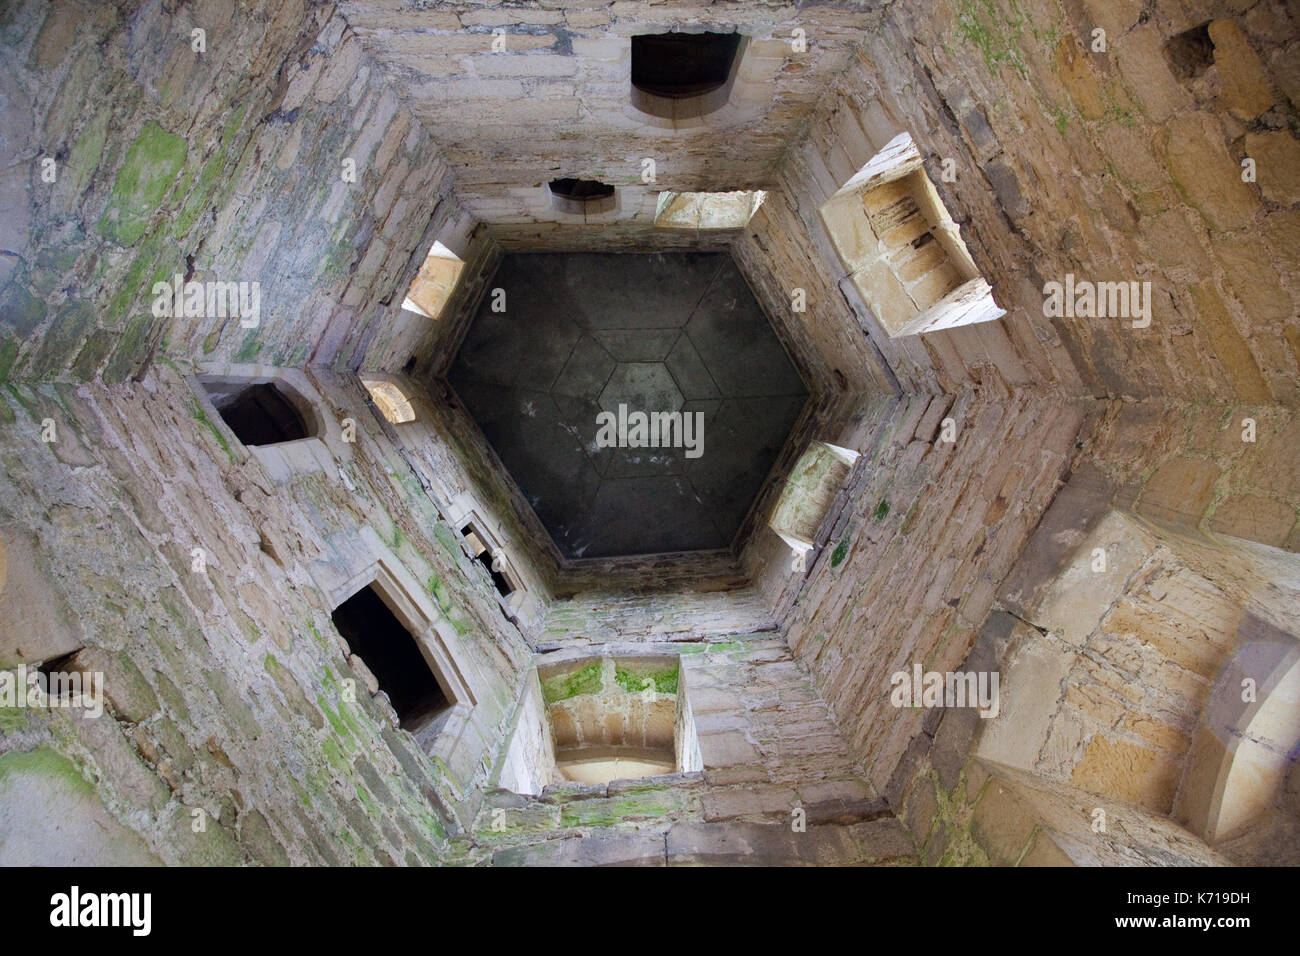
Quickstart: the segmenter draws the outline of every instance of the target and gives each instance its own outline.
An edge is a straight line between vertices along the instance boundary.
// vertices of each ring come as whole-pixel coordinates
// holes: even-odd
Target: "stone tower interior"
[[[0,4],[0,457],[0,864],[351,865],[867,864],[871,866],[1300,864],[1300,8],[1277,0],[518,0],[54,0]],[[660,412],[700,445],[603,443],[600,414]]]

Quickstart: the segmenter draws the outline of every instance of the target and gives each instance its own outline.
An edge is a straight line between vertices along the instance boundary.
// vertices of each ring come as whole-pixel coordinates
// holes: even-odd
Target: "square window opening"
[[[516,590],[502,569],[502,556],[499,551],[489,548],[486,537],[477,530],[473,524],[469,523],[462,527],[461,531],[475,559],[486,568],[498,593],[503,597],[508,597]]]
[[[723,34],[706,32],[696,34],[676,33],[637,35],[631,39],[631,82],[635,88],[654,96],[676,99],[703,95],[725,86],[742,38],[737,33]]]
[[[924,169],[921,154],[909,134],[901,133],[882,149],[821,207],[821,216],[830,239],[853,284],[891,338],[998,320],[1006,312],[997,306],[989,283],[981,276],[957,226]]]
[[[453,703],[437,675],[429,665],[414,636],[392,611],[373,586],[367,586],[342,603],[332,614],[333,623],[350,649],[368,668],[391,703],[402,729],[415,732],[428,726],[451,710]]]
[[[463,261],[439,241],[435,241],[408,291],[400,307],[432,319],[438,319],[450,298],[464,265]]]
[[[236,386],[205,382],[203,386],[224,422],[245,446],[271,445],[313,437],[313,432],[306,420],[290,397],[273,383],[266,382]]]
[[[654,225],[661,228],[691,230],[724,230],[745,228],[766,198],[766,192],[762,190],[748,191],[682,192],[663,191],[659,194]]]

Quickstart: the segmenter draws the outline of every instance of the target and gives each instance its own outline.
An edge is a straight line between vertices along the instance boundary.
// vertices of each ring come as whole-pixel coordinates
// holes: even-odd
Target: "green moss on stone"
[[[337,769],[345,772],[350,770],[350,764],[344,756],[337,742],[334,738],[328,737],[321,741],[322,749],[329,763]]]
[[[584,694],[598,694],[602,688],[602,664],[598,661],[570,673],[556,676],[542,682],[543,699],[549,704]]]
[[[102,107],[78,138],[72,148],[62,178],[70,196],[81,196],[99,163],[107,137],[111,112],[107,107]]]
[[[150,220],[161,206],[184,163],[188,150],[186,140],[165,130],[155,122],[150,121],[128,149],[111,190],[108,204],[97,226],[100,234],[124,246],[134,245],[145,233]]]
[[[832,568],[838,567],[845,559],[847,555],[849,546],[849,538],[845,537],[838,544],[832,553],[831,560],[831,564]]]
[[[1020,51],[1022,31],[1029,17],[1021,12],[1017,0],[1010,0],[1009,9],[1002,9],[992,0],[961,0],[957,7],[957,22],[955,30],[958,37],[980,51],[990,74],[996,77],[1001,64],[1010,64],[1023,76],[1028,76],[1028,70]]]
[[[737,642],[728,642],[726,643],[720,643],[710,644],[708,648],[709,653],[728,653],[742,649],[744,644]]]
[[[85,380],[91,379],[109,353],[116,339],[115,335],[105,330],[99,329],[91,333],[74,362],[72,369],[77,378]]]
[[[872,515],[875,520],[881,520],[889,514],[889,506],[887,501],[883,497],[874,510]]]
[[[45,303],[40,299],[32,295],[24,283],[14,282],[10,287],[3,300],[0,300],[0,312],[4,317],[6,326],[12,329],[18,336],[23,337],[30,335],[45,317],[47,311]]]
[[[72,792],[83,794],[94,794],[94,788],[77,767],[66,757],[50,747],[44,746],[25,752],[11,751],[0,756],[0,784],[4,783],[11,775],[22,774],[43,776],[64,782]]]
[[[144,353],[144,344],[152,328],[153,318],[151,314],[140,314],[131,319],[119,337],[117,346],[103,371],[103,380],[108,383],[117,383],[125,381],[135,370],[146,357]]]
[[[563,807],[561,812],[560,825],[562,829],[577,828],[602,828],[613,827],[631,822],[665,818],[681,808],[677,791],[666,788],[659,788],[624,794],[606,799],[576,801]]]
[[[221,430],[208,418],[205,411],[199,403],[196,401],[191,403],[191,412],[196,421],[208,430],[228,457],[233,460],[233,453]]]
[[[241,105],[232,111],[223,128],[221,143],[223,150],[229,149],[233,142],[235,135],[240,129],[247,110],[247,105]]]
[[[251,363],[262,349],[263,344],[258,338],[258,329],[252,329],[248,333],[235,356],[235,363]]]
[[[1121,105],[1108,95],[1107,102],[1106,117],[1127,128],[1134,128],[1138,125],[1138,121],[1131,110]]]
[[[451,600],[450,593],[445,583],[436,573],[429,576],[426,587],[430,595],[434,597],[440,609],[445,612],[451,607]]]
[[[11,370],[15,363],[19,349],[19,344],[17,340],[6,336],[0,340],[0,382],[7,381]]]
[[[352,732],[343,716],[332,708],[322,695],[317,695],[316,701],[319,708],[325,715],[332,729],[339,739],[346,742],[352,739]]]
[[[454,558],[460,557],[461,551],[454,532],[444,524],[439,523],[433,526],[433,532],[434,536],[449,554]]]
[[[652,687],[655,693],[676,694],[678,686],[679,668],[676,664],[668,668],[657,670],[643,670],[631,669],[615,664],[615,681],[628,692],[639,693]]]
[[[133,304],[146,295],[152,306],[152,283],[146,281],[159,267],[162,248],[163,236],[156,234],[147,239],[139,248],[132,263],[125,276],[120,282],[118,290],[109,303],[108,316],[111,321],[117,322],[126,318]]]
[[[367,812],[373,819],[377,820],[383,817],[383,812],[376,800],[360,783],[356,783],[355,788],[358,798],[365,808]]]
[[[70,301],[65,303],[58,313],[50,322],[42,338],[40,348],[30,362],[31,377],[40,380],[55,376],[69,366],[81,348],[82,344],[95,326],[96,313],[91,303],[82,301]]]
[[[28,415],[32,421],[39,424],[45,416],[41,406],[35,399],[33,390],[25,386],[20,388],[8,383],[4,387],[13,397],[16,402]]]
[[[29,710],[25,707],[0,707],[0,733],[13,733],[26,727],[29,719]]]
[[[160,671],[155,671],[155,679],[157,692],[164,702],[170,712],[175,718],[183,723],[190,723],[190,714],[182,693],[166,675]]]
[[[171,234],[178,239],[186,237],[196,221],[208,205],[218,188],[225,165],[225,154],[217,153],[205,163],[171,227]]]
[[[918,781],[918,785],[932,785],[938,806],[935,820],[942,822],[948,835],[948,841],[943,854],[939,861],[938,866],[990,866],[988,854],[971,833],[971,823],[974,807],[982,797],[983,791],[972,798],[965,794],[966,782],[964,769],[957,787],[950,793],[944,791],[932,772],[927,780]],[[989,780],[983,785],[987,787]]]

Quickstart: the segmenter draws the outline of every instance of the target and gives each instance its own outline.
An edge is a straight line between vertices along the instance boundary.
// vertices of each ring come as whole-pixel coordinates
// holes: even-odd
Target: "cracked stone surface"
[[[447,375],[449,381],[566,558],[601,557],[728,548],[807,399],[807,390],[728,253],[642,254],[568,253],[506,255],[489,286],[506,290],[506,312],[492,312],[492,296],[486,296]],[[601,447],[597,441],[601,411],[617,414],[621,403],[629,412],[676,412],[703,417],[702,454],[689,458],[684,447]]]

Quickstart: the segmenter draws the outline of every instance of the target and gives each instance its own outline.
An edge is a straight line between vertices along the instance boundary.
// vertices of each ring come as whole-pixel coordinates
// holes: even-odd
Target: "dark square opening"
[[[231,394],[211,385],[206,386],[218,412],[240,441],[247,446],[268,445],[310,437],[310,432],[303,418],[288,398],[271,383],[260,383],[247,386]]]
[[[632,85],[643,92],[667,98],[685,98],[704,94],[720,88],[727,82],[740,41],[739,34],[698,33],[700,34],[670,33],[633,36],[631,42],[632,65],[631,76]]]
[[[1164,45],[1164,52],[1172,70],[1179,79],[1186,81],[1200,77],[1214,62],[1214,45],[1209,33],[1209,21],[1167,39]]]
[[[553,194],[560,197],[582,202],[610,197],[615,194],[615,187],[598,181],[573,178],[561,178],[550,181],[549,188]]]
[[[366,587],[345,601],[332,614],[333,622],[353,653],[361,658],[391,702],[403,729],[414,731],[424,726],[453,705],[420,651],[415,639],[388,607],[373,587]]]

